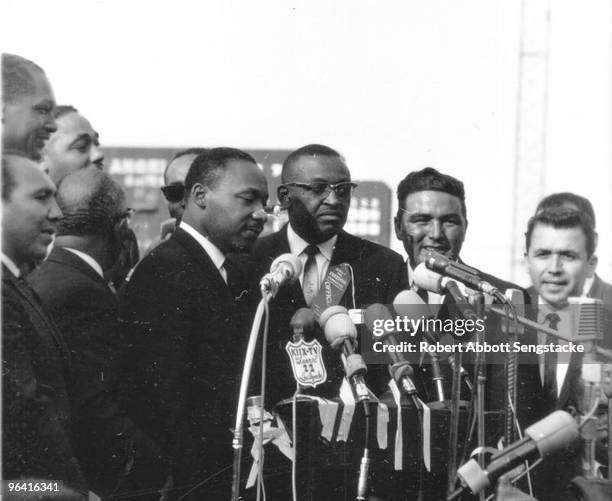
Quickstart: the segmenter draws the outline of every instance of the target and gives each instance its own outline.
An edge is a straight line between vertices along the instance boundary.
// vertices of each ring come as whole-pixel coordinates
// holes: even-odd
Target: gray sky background
[[[138,1],[100,0],[4,0],[1,5],[1,50],[29,57],[44,67],[54,87],[58,103],[75,104],[100,132],[102,145],[170,147],[228,145],[246,148],[294,148],[313,141],[327,144],[344,153],[355,178],[382,180],[394,188],[407,172],[430,165],[462,179],[466,185],[470,223],[463,256],[471,264],[502,277],[509,277],[520,12],[519,0],[437,0],[419,1],[319,0],[299,1],[277,0]],[[589,197],[595,203],[600,237],[600,273],[612,280],[612,146],[612,5],[604,0],[553,0],[551,16],[548,115],[544,193],[568,189]],[[516,278],[524,285],[527,277],[521,272]]]

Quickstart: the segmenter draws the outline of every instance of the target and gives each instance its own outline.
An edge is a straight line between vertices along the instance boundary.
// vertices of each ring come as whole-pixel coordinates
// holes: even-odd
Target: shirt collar
[[[297,256],[303,252],[309,244],[295,232],[289,222],[287,230],[287,235],[289,246],[291,253]],[[338,236],[334,235],[328,240],[317,245],[322,255],[329,261],[331,261],[333,252]]]
[[[220,270],[223,266],[225,259],[224,254],[207,238],[187,223],[181,220],[179,227],[185,231],[195,239],[205,251],[208,255],[217,269]]]
[[[10,259],[7,255],[2,252],[0,255],[1,262],[5,265],[14,276],[18,278],[20,277],[21,273],[19,269],[12,259]]]
[[[81,251],[72,248],[66,247],[62,247],[66,250],[74,254],[80,258],[94,270],[100,277],[104,278],[102,267],[100,265],[94,258],[87,254]]]
[[[587,297],[589,294],[591,290],[594,280],[595,276],[586,278],[583,288],[582,295],[582,297]]]

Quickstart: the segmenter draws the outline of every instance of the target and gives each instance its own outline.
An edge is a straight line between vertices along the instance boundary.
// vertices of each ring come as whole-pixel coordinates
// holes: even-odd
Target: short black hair
[[[2,103],[13,103],[22,97],[34,93],[34,84],[32,74],[35,71],[44,72],[40,66],[27,59],[17,55],[6,53],[2,53],[1,61],[2,65]]]
[[[80,169],[65,176],[59,184],[56,196],[57,202],[64,216],[58,223],[57,232],[58,236],[65,235],[85,236],[96,235],[102,235],[107,236],[113,232],[115,224],[123,214],[119,213],[125,202],[125,194],[121,186],[106,173],[96,168]]]
[[[200,183],[210,188],[214,188],[221,176],[221,172],[226,168],[228,162],[232,160],[240,160],[250,162],[256,165],[257,163],[251,155],[241,150],[228,147],[217,147],[209,150],[197,156],[194,160],[189,170],[185,179],[185,197],[188,198],[190,192],[194,185]]]
[[[551,194],[542,199],[538,204],[536,209],[536,213],[546,210],[568,210],[567,205],[568,204],[575,206],[577,210],[585,214],[591,218],[593,226],[596,226],[595,212],[591,203],[587,198],[577,194],[569,192],[560,192]]]
[[[168,169],[173,162],[177,159],[183,156],[188,155],[200,155],[205,153],[209,151],[209,148],[196,147],[192,147],[184,150],[179,151],[173,155],[171,159],[168,162],[164,170],[163,175],[165,181]]]
[[[525,234],[526,250],[528,254],[534,229],[539,224],[552,227],[556,229],[581,228],[586,238],[586,247],[587,255],[590,259],[595,250],[595,233],[592,220],[588,215],[580,211],[572,210],[559,210],[558,208],[553,210],[541,210],[529,219],[527,231]]]
[[[288,182],[289,171],[294,163],[303,156],[315,156],[336,157],[342,159],[344,162],[344,158],[335,150],[327,146],[320,144],[309,144],[299,148],[288,155],[283,163],[281,174],[281,182]]]
[[[427,167],[421,170],[410,172],[399,184],[397,189],[398,209],[398,218],[400,215],[400,211],[405,208],[404,205],[407,196],[413,193],[424,191],[438,191],[447,193],[458,198],[461,204],[463,217],[467,219],[464,184],[457,179],[449,175],[443,174],[431,167]]]
[[[78,109],[71,105],[56,105],[53,111],[53,115],[56,120],[65,115],[71,113],[78,113]]]

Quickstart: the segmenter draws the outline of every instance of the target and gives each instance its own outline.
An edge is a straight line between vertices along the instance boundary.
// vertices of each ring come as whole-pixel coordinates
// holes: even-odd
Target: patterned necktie
[[[303,252],[308,256],[304,267],[303,288],[304,295],[307,305],[310,306],[319,289],[319,273],[316,259],[316,255],[320,252],[318,247],[314,245],[308,245]]]
[[[557,380],[556,376],[557,362],[557,352],[546,352],[544,359],[544,388],[551,396],[555,401],[557,398]],[[549,328],[556,330],[560,320],[559,314],[553,313],[548,313],[545,318],[548,322]],[[547,335],[546,344],[558,344],[558,341],[556,337],[551,335]]]

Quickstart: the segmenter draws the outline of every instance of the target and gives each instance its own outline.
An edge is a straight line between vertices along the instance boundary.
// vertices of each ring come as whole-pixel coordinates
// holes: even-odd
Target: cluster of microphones
[[[468,461],[456,471],[462,486],[447,499],[454,499],[467,490],[475,495],[489,487],[501,476],[528,460],[546,457],[569,446],[578,438],[578,426],[575,419],[567,412],[556,411],[524,430],[524,437],[492,456],[487,466],[482,466],[474,459]],[[340,351],[347,379],[351,384],[358,400],[366,402],[371,397],[365,381],[367,366],[360,354],[356,353],[357,339],[357,330],[352,313],[342,306],[329,306],[318,318],[310,308],[301,308],[292,316],[291,325],[294,339],[312,337],[317,323],[324,333],[326,341],[333,348]],[[456,282],[490,296],[498,303],[514,308],[521,305],[512,304],[510,299],[517,295],[502,292],[479,276],[478,271],[463,264],[453,261],[438,253],[430,252],[414,271],[414,283],[418,288],[439,294],[449,293],[456,303],[462,306],[461,312],[467,318],[477,316]],[[272,264],[269,273],[264,276],[260,283],[262,294],[276,295],[280,287],[297,279],[302,272],[302,262],[293,254],[282,254]],[[580,309],[576,339],[580,341],[602,339],[602,312],[596,301],[591,301]],[[418,390],[412,379],[414,370],[401,353],[394,350],[385,350],[390,359],[390,374],[400,388],[413,397]],[[406,290],[397,294],[392,306],[398,315],[427,318],[432,315],[429,305],[413,290]],[[361,320],[371,331],[375,321],[393,320],[392,314],[386,306],[381,304],[372,304],[361,312]],[[398,344],[395,332],[386,332],[380,340],[386,344]],[[444,400],[442,384],[437,380],[438,398]],[[502,308],[492,308],[492,312],[503,315],[508,312]],[[436,338],[424,331],[423,336],[433,343]],[[437,360],[432,360],[435,377]],[[522,324],[534,326],[527,319]],[[460,367],[461,374],[466,374],[466,370]],[[598,350],[600,354],[606,355],[605,350]]]

